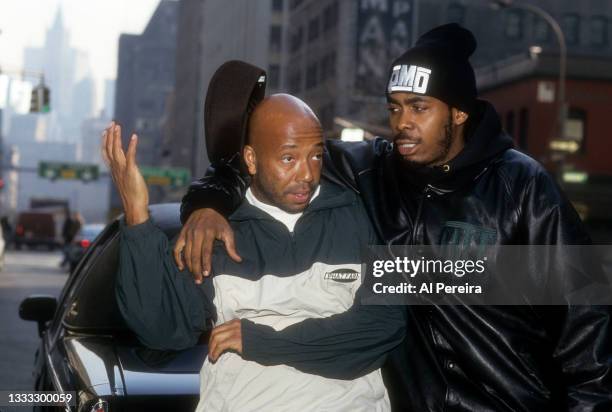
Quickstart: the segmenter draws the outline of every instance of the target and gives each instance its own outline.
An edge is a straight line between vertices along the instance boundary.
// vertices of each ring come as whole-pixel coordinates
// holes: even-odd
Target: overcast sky
[[[55,18],[59,6],[62,8],[64,22],[70,33],[70,42],[73,47],[88,52],[92,73],[98,85],[105,79],[116,77],[118,37],[122,33],[141,33],[160,0],[0,0],[0,68],[10,69],[22,69],[23,52],[26,47],[39,47],[43,45],[45,33]]]

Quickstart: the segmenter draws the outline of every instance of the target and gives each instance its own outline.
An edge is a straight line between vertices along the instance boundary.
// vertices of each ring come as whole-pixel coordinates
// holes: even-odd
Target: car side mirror
[[[22,301],[19,308],[19,315],[22,320],[35,321],[38,323],[38,331],[40,337],[45,328],[45,323],[52,319],[55,313],[57,306],[57,300],[55,297],[44,295],[32,295]]]

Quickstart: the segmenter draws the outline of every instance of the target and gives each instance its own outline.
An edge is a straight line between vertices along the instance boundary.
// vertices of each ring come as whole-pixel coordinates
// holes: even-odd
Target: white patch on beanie
[[[422,94],[427,94],[427,89],[432,71],[431,69],[413,65],[395,65],[392,70],[388,85],[388,93],[399,92],[410,92]]]

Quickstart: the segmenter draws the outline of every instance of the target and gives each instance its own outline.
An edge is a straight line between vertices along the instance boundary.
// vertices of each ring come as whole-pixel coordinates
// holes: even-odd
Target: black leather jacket
[[[394,410],[431,411],[612,411],[612,325],[610,306],[430,306],[407,307],[407,337],[389,356],[383,372]],[[511,139],[502,131],[497,113],[488,103],[480,102],[480,112],[472,123],[464,150],[444,168],[425,168],[407,173],[400,168],[389,143],[381,139],[357,144],[328,141],[324,174],[326,178],[349,185],[359,192],[381,239],[390,244],[447,244],[458,239],[467,243],[482,242],[495,245],[522,244],[590,244],[589,239],[578,216],[554,181],[535,160],[511,148]],[[230,163],[215,167],[207,177],[193,183],[183,201],[182,220],[195,208],[212,206],[226,213],[237,205],[248,183]]]

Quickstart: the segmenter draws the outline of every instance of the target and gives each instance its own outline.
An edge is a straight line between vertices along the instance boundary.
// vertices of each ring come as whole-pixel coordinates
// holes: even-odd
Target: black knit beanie
[[[477,43],[471,32],[455,23],[451,23],[434,28],[421,36],[416,44],[393,62],[386,93],[403,92],[409,92],[434,97],[452,106],[469,113],[474,107],[477,95],[475,75],[472,67],[468,60],[475,50]]]

